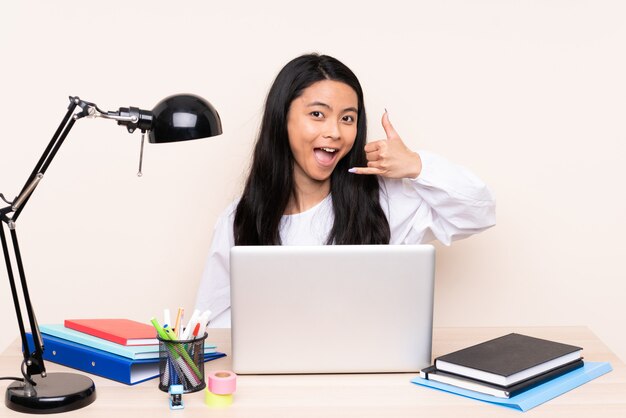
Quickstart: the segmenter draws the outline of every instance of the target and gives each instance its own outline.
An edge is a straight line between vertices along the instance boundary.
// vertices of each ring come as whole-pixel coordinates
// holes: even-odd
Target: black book
[[[505,387],[521,382],[582,358],[582,348],[570,345],[513,333],[491,340],[445,355],[435,359],[434,365],[438,370]]]
[[[421,377],[427,379],[455,386],[501,398],[509,398],[581,367],[584,365],[583,359],[580,359],[556,368],[534,377],[507,387],[492,384],[438,370],[433,366],[423,369],[420,373]]]

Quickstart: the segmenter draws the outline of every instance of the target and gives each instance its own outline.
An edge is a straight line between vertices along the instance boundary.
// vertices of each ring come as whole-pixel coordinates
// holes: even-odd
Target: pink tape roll
[[[236,378],[237,376],[234,372],[223,370],[219,371],[215,371],[208,374],[208,390],[214,394],[221,395],[228,395],[233,394],[236,390]]]

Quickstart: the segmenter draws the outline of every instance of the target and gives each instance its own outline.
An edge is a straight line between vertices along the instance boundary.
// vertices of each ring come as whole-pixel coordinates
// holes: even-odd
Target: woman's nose
[[[340,138],[340,133],[339,124],[336,122],[329,119],[325,125],[324,128],[325,129],[323,137],[330,138],[336,140]]]

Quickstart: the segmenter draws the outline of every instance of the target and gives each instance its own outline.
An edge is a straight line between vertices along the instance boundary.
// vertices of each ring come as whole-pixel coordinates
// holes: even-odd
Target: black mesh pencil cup
[[[163,391],[168,392],[170,385],[182,385],[185,393],[200,391],[206,387],[204,372],[204,343],[207,337],[206,332],[203,337],[199,337],[191,340],[167,340],[157,337],[159,341],[159,388]]]

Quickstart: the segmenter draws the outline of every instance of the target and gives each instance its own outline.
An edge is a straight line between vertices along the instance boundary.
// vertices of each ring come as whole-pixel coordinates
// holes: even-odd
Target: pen
[[[200,315],[200,311],[196,309],[193,313],[187,325],[184,329],[182,333],[181,339],[186,340],[190,339],[191,335],[196,323],[198,323],[198,319]]]
[[[163,322],[164,326],[169,326],[172,324],[171,319],[170,310],[166,308],[165,310],[164,308]]]
[[[194,347],[193,354],[193,358],[196,363],[196,364],[200,361],[199,358],[204,355],[204,343],[202,340],[201,343],[195,344],[197,343],[191,343],[192,347]],[[193,330],[191,338],[194,340],[197,338],[199,331],[200,327],[200,323],[196,321],[196,324]]]
[[[170,372],[171,366],[171,361],[168,355],[168,360],[161,379],[161,384],[164,385],[172,384],[171,381],[176,377]],[[150,321],[153,325],[158,334],[161,339],[169,339],[168,335],[160,324],[159,324],[157,319],[153,317]],[[167,348],[171,351],[171,348]]]
[[[197,323],[195,326],[194,331],[193,329],[193,334],[192,334],[194,338],[195,339],[198,335],[200,327],[200,323]]]
[[[212,311],[208,310],[204,312],[203,312],[198,322],[199,322],[200,326],[199,333],[200,336],[204,336],[205,331],[208,324],[209,316],[210,316]]]

